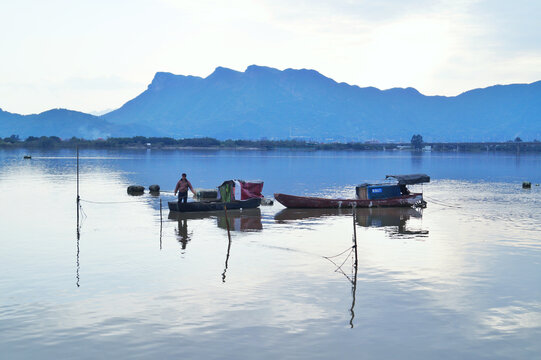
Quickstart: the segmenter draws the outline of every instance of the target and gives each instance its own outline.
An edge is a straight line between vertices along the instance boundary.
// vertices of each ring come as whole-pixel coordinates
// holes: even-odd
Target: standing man
[[[187,192],[189,188],[193,194],[194,195],[196,194],[191,184],[187,178],[186,177],[186,173],[183,173],[181,178],[177,183],[174,192],[175,197],[178,191],[178,200],[179,204],[183,202],[187,204]]]

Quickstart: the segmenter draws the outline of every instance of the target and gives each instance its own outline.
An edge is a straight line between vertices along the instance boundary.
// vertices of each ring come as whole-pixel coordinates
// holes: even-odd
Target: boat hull
[[[261,200],[260,198],[252,198],[252,199],[229,202],[226,203],[222,202],[194,202],[180,203],[176,201],[174,202],[168,202],[169,210],[175,212],[197,212],[218,211],[223,210],[226,206],[228,210],[243,209],[251,209],[259,207]]]
[[[423,196],[419,193],[415,193],[398,197],[382,199],[363,200],[357,199],[338,199],[311,197],[306,197],[275,193],[274,196],[277,201],[288,208],[352,208],[393,207],[411,207],[423,203]]]

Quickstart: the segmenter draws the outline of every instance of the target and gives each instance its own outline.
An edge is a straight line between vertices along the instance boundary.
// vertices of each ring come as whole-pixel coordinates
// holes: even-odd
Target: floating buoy
[[[522,188],[525,189],[530,189],[531,187],[531,182],[523,182],[522,184]]]
[[[160,191],[160,186],[156,184],[152,185],[149,186],[149,191],[152,193],[159,193]]]
[[[130,195],[139,195],[143,194],[145,189],[143,186],[135,185],[129,185],[127,189],[127,193]]]
[[[273,201],[272,199],[264,198],[262,198],[261,201],[261,205],[264,206],[272,206],[274,202]]]

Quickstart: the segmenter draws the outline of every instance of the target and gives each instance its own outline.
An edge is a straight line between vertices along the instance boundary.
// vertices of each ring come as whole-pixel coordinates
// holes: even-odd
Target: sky
[[[461,0],[310,0],[232,0],[228,1],[192,0],[77,0],[0,0],[0,109],[23,114],[37,113],[53,108],[63,108],[94,113],[115,109],[144,91],[157,71],[205,77],[221,66],[243,71],[252,64],[278,68],[313,69],[339,82],[385,89],[396,87],[414,87],[424,94],[454,96],[471,89],[497,84],[530,83],[541,79],[541,1]]]

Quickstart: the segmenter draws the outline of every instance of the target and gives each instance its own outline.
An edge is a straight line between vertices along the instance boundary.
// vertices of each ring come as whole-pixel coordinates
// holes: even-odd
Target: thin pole
[[[77,202],[79,202],[79,150],[78,146],[76,147],[76,151],[77,157],[76,155],[77,161]]]
[[[79,150],[77,145],[76,150],[76,179],[77,193],[76,197],[77,213],[77,232],[79,235],[79,227],[80,213],[79,215],[80,209],[80,205],[79,186]]]
[[[227,207],[224,203],[224,210],[226,222],[227,231],[228,233],[228,237],[229,241],[231,241],[230,230],[230,226],[227,214]]]
[[[228,268],[228,261],[230,256],[231,240],[230,231],[230,227],[228,218],[227,213],[227,207],[224,203],[224,209],[226,224],[228,236],[228,245],[226,257],[224,270],[222,274],[222,282],[225,283],[226,276],[226,272]]]
[[[353,328],[354,326],[353,322],[355,315],[354,309],[355,305],[356,297],[357,275],[358,267],[358,256],[357,247],[356,224],[355,222],[356,218],[356,208],[354,205],[353,210],[353,236],[354,246],[353,244],[354,249],[355,259],[353,268],[354,272],[353,279],[351,280],[352,284],[352,304],[350,310],[351,317],[350,320],[350,327]]]
[[[160,251],[162,248],[162,228],[163,224],[162,215],[162,200],[160,196]]]
[[[354,273],[352,283],[352,290],[351,288],[352,294],[352,302],[350,310],[351,317],[350,320],[350,327],[353,328],[354,326],[353,322],[354,320],[355,314],[354,309],[356,300],[356,296],[357,276],[357,266],[354,266]]]
[[[358,260],[357,244],[356,225],[355,223],[356,219],[356,209],[357,208],[353,207],[353,234],[354,247],[353,245],[355,252],[354,250],[355,258],[354,267],[357,268]]]
[[[80,279],[79,275],[80,263],[79,259],[80,247],[79,248],[80,240],[80,207],[79,184],[79,150],[77,145],[76,147],[76,151],[77,167],[76,171],[77,195],[76,199],[77,207],[77,229],[76,233],[77,235],[77,239],[76,268],[76,286],[80,288],[80,282],[79,284]]]

